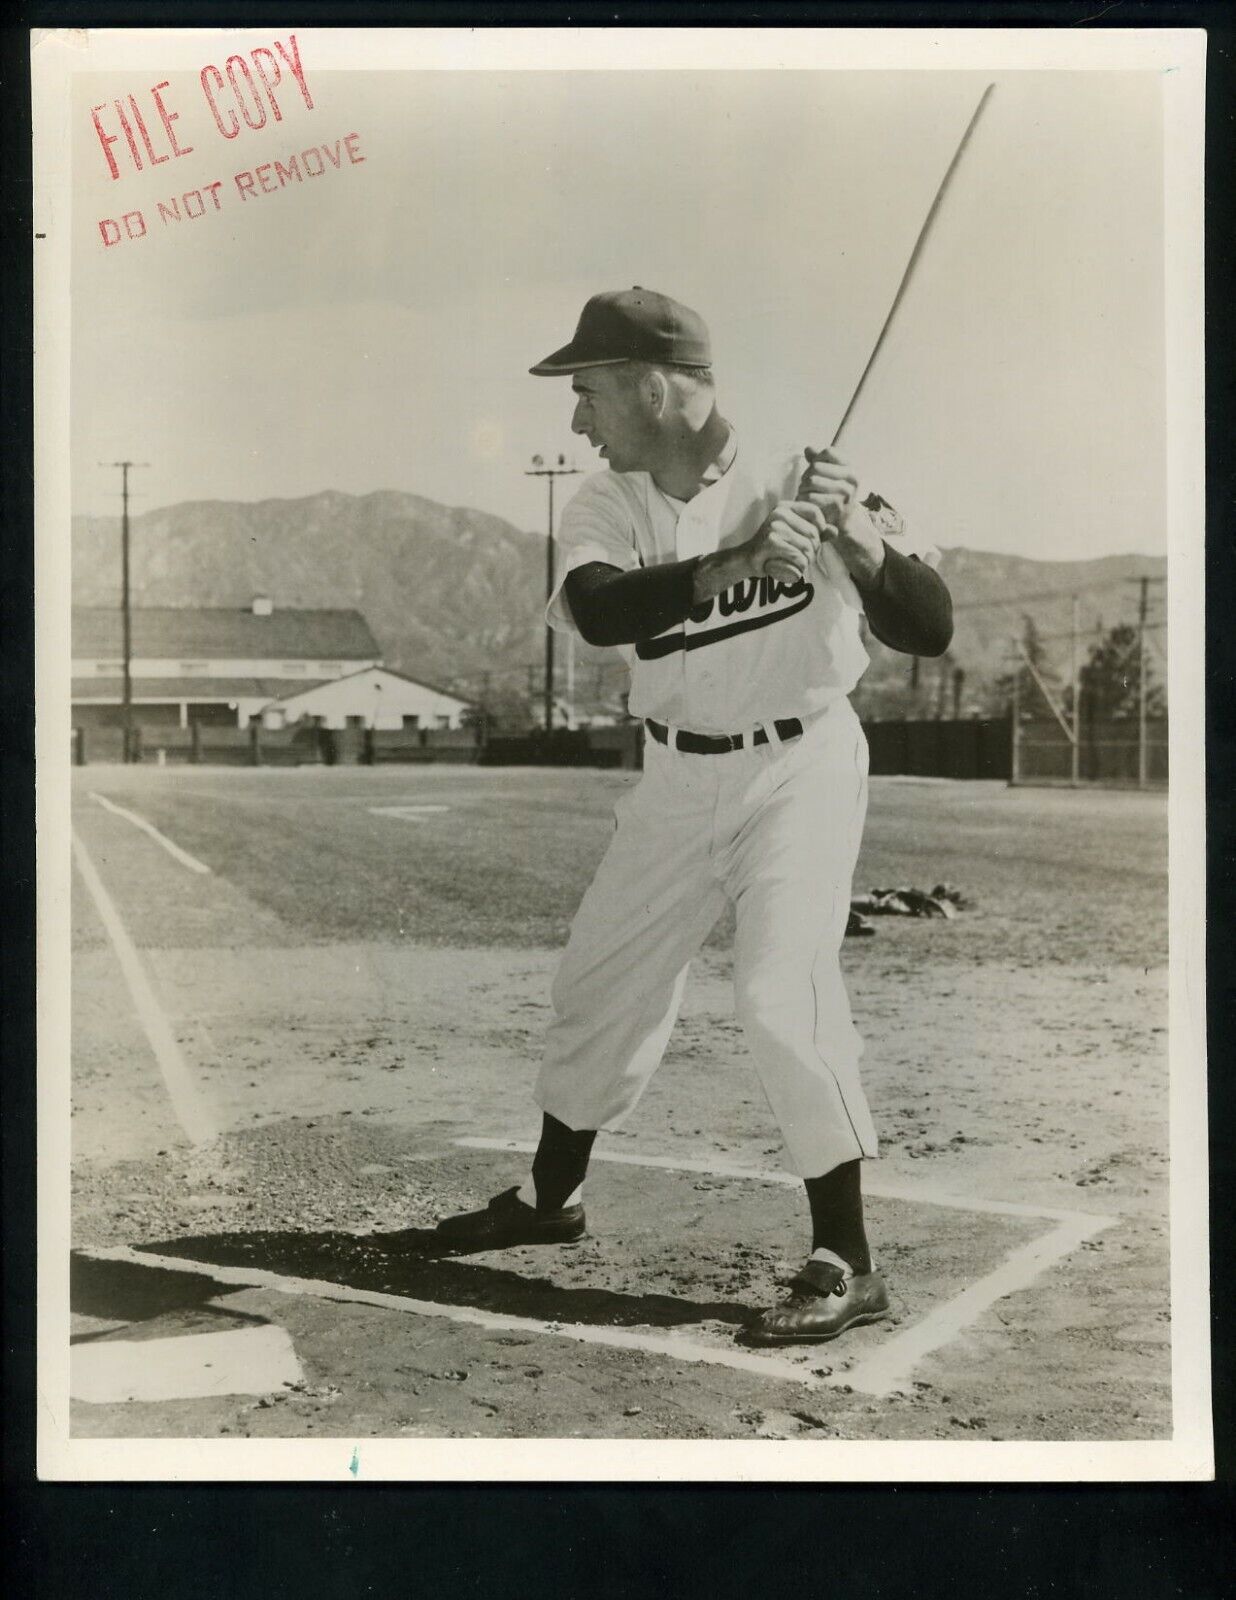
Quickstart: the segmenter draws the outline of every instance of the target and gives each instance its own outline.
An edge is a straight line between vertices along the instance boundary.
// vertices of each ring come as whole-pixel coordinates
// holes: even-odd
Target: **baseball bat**
[[[833,436],[830,448],[836,448],[856,406],[885,341],[909,286],[947,192],[983,112],[996,89],[995,83],[990,83],[983,92],[933,199],[908,260],[890,308],[850,400]]]
[[[982,94],[940,183],[916,239],[888,312],[847,406],[832,438],[830,449],[836,449],[855,409],[886,340],[912,279],[946,195],[981,117],[995,90],[995,83],[989,83]],[[821,555],[832,576],[839,578],[846,575],[844,565],[831,546],[825,545]]]

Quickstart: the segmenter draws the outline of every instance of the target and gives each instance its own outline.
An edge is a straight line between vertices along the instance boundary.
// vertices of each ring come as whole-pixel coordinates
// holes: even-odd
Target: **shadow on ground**
[[[543,1277],[526,1277],[515,1271],[462,1260],[444,1250],[439,1236],[431,1230],[408,1229],[364,1236],[335,1231],[319,1232],[258,1231],[211,1234],[152,1243],[143,1247],[161,1256],[177,1256],[215,1266],[255,1268],[285,1276],[318,1279],[355,1289],[400,1295],[431,1302],[571,1324],[670,1327],[713,1320],[745,1327],[756,1315],[750,1307],[727,1301],[699,1302],[661,1294],[632,1295],[604,1289],[562,1287]],[[236,1290],[200,1276],[195,1283],[206,1285],[201,1298]],[[185,1275],[156,1269],[177,1280]]]
[[[185,1327],[185,1316],[214,1328],[222,1319],[229,1324],[262,1325],[265,1318],[209,1304],[218,1298],[237,1293],[236,1286],[223,1283],[202,1274],[155,1268],[132,1262],[98,1259],[74,1251],[70,1258],[70,1312],[124,1326],[147,1325],[152,1333],[161,1331],[160,1325],[173,1322],[178,1329]],[[71,1335],[70,1344],[75,1345],[112,1337],[115,1330],[110,1328]]]

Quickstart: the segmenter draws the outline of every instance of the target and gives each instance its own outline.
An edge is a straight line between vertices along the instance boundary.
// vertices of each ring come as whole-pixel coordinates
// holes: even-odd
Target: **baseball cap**
[[[699,314],[661,293],[636,286],[630,289],[602,292],[589,299],[582,312],[572,341],[529,369],[533,375],[563,375],[583,369],[640,360],[706,368],[712,363],[708,330]]]

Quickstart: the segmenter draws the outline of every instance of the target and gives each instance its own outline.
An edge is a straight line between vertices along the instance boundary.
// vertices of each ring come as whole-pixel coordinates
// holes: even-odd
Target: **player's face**
[[[642,403],[638,389],[622,368],[602,367],[574,374],[572,385],[576,404],[571,426],[573,432],[586,436],[612,469],[619,472],[640,470],[649,466],[649,454],[655,438],[654,422]]]

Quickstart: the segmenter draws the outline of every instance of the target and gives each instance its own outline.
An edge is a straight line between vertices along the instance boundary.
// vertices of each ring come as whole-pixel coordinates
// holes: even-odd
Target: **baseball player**
[[[621,650],[631,669],[630,710],[646,723],[643,779],[617,802],[614,838],[578,911],[553,989],[554,1012],[536,1092],[544,1127],[528,1180],[477,1211],[442,1220],[438,1233],[454,1250],[572,1241],[585,1232],[582,1186],[596,1131],[621,1125],[659,1064],[680,1004],[688,966],[726,905],[734,905],[736,1009],[794,1172],[805,1180],[813,1246],[784,1303],[765,1311],[748,1333],[761,1342],[820,1341],[886,1314],[889,1299],[865,1238],[860,1165],[878,1146],[858,1073],[861,1050],[838,963],[867,801],[867,743],[847,696],[868,664],[859,618],[890,647],[918,655],[942,655],[952,638],[951,598],[934,568],[939,552],[913,539],[895,512],[833,452],[810,450],[768,461],[750,456],[716,406],[708,331],[699,315],[662,294],[638,288],[595,295],[584,308],[573,340],[530,370],[538,376],[570,375],[576,399],[572,428],[598,449],[609,470],[587,478],[562,514],[558,583],[547,613],[552,626]]]

